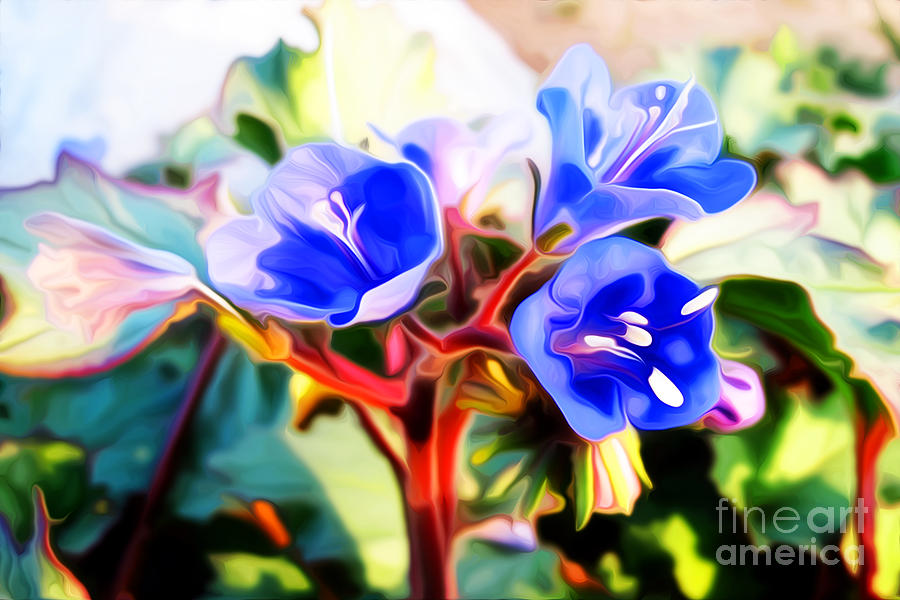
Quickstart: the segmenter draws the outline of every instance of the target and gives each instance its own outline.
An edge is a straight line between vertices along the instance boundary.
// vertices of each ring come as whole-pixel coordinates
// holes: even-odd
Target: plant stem
[[[456,475],[460,457],[462,439],[472,415],[470,410],[459,409],[455,404],[446,408],[438,419],[437,429],[438,434],[436,458],[438,462],[437,473],[443,523],[446,534],[446,551],[449,552],[457,526],[457,486]]]
[[[407,522],[410,533],[410,599],[441,600],[455,597],[455,585],[453,585],[447,562],[446,544],[444,538],[439,513],[433,506],[424,505],[417,508],[411,504],[406,504]]]
[[[447,304],[448,311],[454,319],[460,319],[466,311],[467,306],[466,295],[466,285],[465,276],[461,260],[460,247],[461,240],[466,231],[468,226],[456,207],[449,207],[444,210],[444,217],[447,228],[447,238],[449,242],[448,255],[448,262],[451,273],[451,282]]]
[[[499,312],[507,299],[508,295],[520,278],[541,256],[535,249],[531,248],[509,269],[504,272],[494,289],[474,319],[474,326],[481,329],[493,327]]]
[[[446,524],[442,490],[441,464],[439,460],[440,450],[440,419],[437,411],[439,386],[435,380],[430,378],[422,378],[413,382],[408,405],[394,411],[402,419],[407,448],[407,461],[409,476],[405,482],[406,517],[410,544],[410,559],[409,574],[411,598],[424,598],[437,600],[456,596],[455,579],[449,559],[451,532]]]
[[[133,583],[134,576],[141,562],[141,557],[150,529],[151,524],[160,506],[174,479],[176,463],[183,448],[193,419],[198,409],[202,398],[211,382],[216,367],[227,345],[226,339],[215,329],[199,361],[171,430],[156,468],[148,493],[143,505],[137,524],[123,553],[112,589],[112,597],[116,599],[129,599],[133,597],[129,591]]]
[[[364,430],[378,450],[386,459],[391,467],[401,488],[405,488],[409,478],[409,470],[404,460],[393,448],[382,432],[372,416],[369,408],[360,403],[352,401],[347,401],[355,411]]]
[[[285,362],[294,368],[305,373],[321,384],[328,387],[350,399],[356,399],[377,406],[396,406],[404,403],[406,393],[405,383],[399,378],[382,378],[345,358],[330,352],[326,355],[311,348],[296,346],[295,351]]]
[[[858,532],[860,546],[864,549],[864,559],[859,566],[860,598],[879,598],[874,589],[874,578],[877,571],[877,558],[875,540],[875,513],[878,507],[877,500],[877,459],[894,432],[889,416],[880,413],[870,419],[864,415],[860,417],[857,427],[857,494],[863,505],[867,509],[863,516],[862,526]]]
[[[507,352],[512,352],[508,338],[495,328],[477,328],[473,326],[464,327],[443,337],[437,335],[430,331],[413,316],[406,315],[400,319],[402,324],[410,334],[434,351],[449,359],[461,354],[466,354],[478,348]]]

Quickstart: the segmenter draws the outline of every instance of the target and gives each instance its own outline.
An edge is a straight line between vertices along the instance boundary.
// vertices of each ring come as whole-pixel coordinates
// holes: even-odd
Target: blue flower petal
[[[701,207],[702,213],[717,213],[729,208],[745,197],[747,190],[751,190],[755,187],[757,178],[755,170],[751,165],[743,161],[731,159],[720,159],[709,165],[688,165],[672,167],[647,175],[644,181],[647,188],[657,187],[661,189],[670,190],[694,201]],[[681,215],[667,215],[696,218],[691,210],[684,210]]]
[[[327,320],[332,326],[346,326],[357,322],[380,320],[401,312],[413,301],[431,265],[443,251],[440,214],[428,179],[411,163],[385,164],[363,153],[331,144],[309,144],[292,150],[273,171],[265,187],[252,200],[254,216],[233,220],[212,234],[207,244],[211,281],[234,302],[256,314],[300,321]]]
[[[510,331],[517,350],[529,365],[539,365],[532,368],[539,382],[555,401],[572,429],[583,438],[598,440],[625,427],[625,417],[619,395],[619,387],[612,378],[598,379],[584,386],[597,392],[590,397],[577,393],[571,385],[574,376],[572,362],[567,357],[554,353],[549,346],[549,339],[543,329],[546,316],[543,298],[536,293],[518,305],[510,324]]]
[[[613,237],[585,243],[565,262],[551,280],[516,308],[509,329],[517,350],[558,405],[575,432],[594,441],[625,426],[625,417],[638,428],[651,429],[674,427],[695,422],[712,407],[719,397],[718,361],[710,346],[713,327],[711,305],[716,289],[702,290],[688,279],[670,269],[658,251],[625,238]]]
[[[693,219],[728,208],[745,197],[755,188],[756,176],[752,166],[741,161],[720,158],[723,136],[714,104],[708,94],[691,80],[684,83],[661,81],[626,87],[612,94],[609,75],[603,61],[586,45],[577,45],[566,53],[538,93],[537,106],[549,122],[553,141],[551,170],[535,211],[535,234],[537,238],[560,224],[566,224],[573,233],[552,250],[561,253],[571,252],[579,243],[609,234],[631,223],[648,218],[662,216]]]
[[[569,49],[539,90],[537,98],[537,108],[548,120],[553,136],[553,163],[569,163],[575,165],[586,165],[588,149],[594,146],[607,133],[604,129],[612,87],[610,75],[606,65],[587,44],[578,44]],[[600,114],[593,111],[605,111]]]

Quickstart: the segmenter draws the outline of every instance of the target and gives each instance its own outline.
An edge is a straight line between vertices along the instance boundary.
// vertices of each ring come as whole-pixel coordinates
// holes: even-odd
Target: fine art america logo
[[[810,532],[809,544],[782,544],[771,546],[767,544],[724,544],[719,546],[716,552],[716,561],[722,565],[784,565],[794,564],[805,565],[815,565],[821,562],[827,565],[835,565],[843,558],[844,562],[853,567],[864,564],[864,546],[844,544],[842,549],[834,544],[819,545],[821,541],[816,535],[832,539],[836,533],[844,533],[851,528],[861,535],[864,530],[864,516],[869,510],[860,497],[854,506],[822,506],[813,508],[804,515],[792,507],[768,508],[768,513],[763,508],[755,506],[745,507],[741,510],[730,504],[726,498],[720,498],[716,510],[718,514],[718,533],[723,534],[748,533],[750,523],[757,524],[760,533],[778,534],[787,535],[795,534],[802,528]]]

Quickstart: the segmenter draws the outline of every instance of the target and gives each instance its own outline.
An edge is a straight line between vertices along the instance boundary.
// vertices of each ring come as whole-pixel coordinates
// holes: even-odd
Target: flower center
[[[327,198],[315,202],[313,206],[313,215],[317,222],[336,240],[341,243],[371,279],[378,279],[378,276],[365,256],[360,247],[357,230],[357,223],[364,209],[362,204],[351,211],[348,206],[342,193],[337,190],[332,190]]]
[[[629,310],[611,319],[625,326],[624,332],[614,334],[609,332],[583,334],[573,343],[566,345],[562,350],[572,355],[596,354],[603,352],[648,366],[645,361],[635,349],[622,345],[625,341],[633,346],[648,347],[653,343],[653,334],[644,327],[649,325],[649,320],[642,314]],[[684,404],[684,395],[668,376],[657,367],[652,366],[645,382],[659,401],[676,409]],[[715,297],[716,288],[705,291],[687,303],[683,309],[683,314],[690,315],[709,305]],[[629,373],[634,377],[644,371],[643,367]]]

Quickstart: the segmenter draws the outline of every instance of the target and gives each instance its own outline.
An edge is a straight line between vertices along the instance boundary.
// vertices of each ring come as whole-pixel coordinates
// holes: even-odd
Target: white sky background
[[[54,161],[59,141],[68,137],[86,140],[100,136],[107,143],[103,166],[116,172],[152,155],[159,150],[159,136],[201,113],[215,102],[229,64],[240,55],[265,53],[280,36],[293,45],[315,47],[317,34],[293,2],[266,2],[265,10],[256,2],[122,2],[4,0],[0,2],[0,186],[18,185],[52,177]]]
[[[263,55],[279,38],[307,50],[317,46],[316,30],[301,14],[302,2],[286,0],[192,0],[178,1],[0,0],[0,187],[16,186],[52,178],[58,145],[63,139],[90,140],[101,137],[107,146],[100,164],[115,176],[159,153],[161,136],[174,132],[178,126],[208,110],[216,101],[228,66],[240,55]],[[397,2],[401,18],[417,28],[431,31],[438,46],[438,70],[442,60],[448,63],[443,72],[464,72],[472,102],[489,111],[533,103],[534,74],[519,63],[501,39],[462,3],[438,2]],[[506,63],[503,69],[490,68],[486,55]]]

